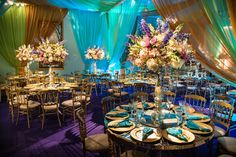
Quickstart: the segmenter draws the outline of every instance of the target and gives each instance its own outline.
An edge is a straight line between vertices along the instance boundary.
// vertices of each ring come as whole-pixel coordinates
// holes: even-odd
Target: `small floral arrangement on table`
[[[43,62],[45,64],[52,64],[56,62],[64,62],[65,59],[68,54],[66,49],[65,48],[63,44],[63,42],[50,42],[49,39],[43,40],[42,38],[42,40],[37,48],[38,56],[38,60],[39,62]]]
[[[33,61],[37,59],[37,55],[34,50],[34,48],[30,45],[25,45],[25,44],[21,46],[16,50],[17,54],[16,57],[19,61],[23,62],[21,61],[25,61],[28,62]]]
[[[94,48],[88,48],[85,55],[86,59],[100,60],[104,59],[105,55],[104,50],[101,48],[94,46]]]
[[[146,68],[153,71],[157,71],[160,67],[165,66],[169,66],[175,68],[180,68],[189,58],[189,54],[192,53],[192,46],[188,44],[189,34],[180,32],[183,26],[182,24],[177,26],[174,31],[169,27],[170,19],[168,19],[165,21],[158,19],[157,20],[158,27],[155,29],[151,24],[147,24],[143,18],[141,21],[141,29],[143,34],[142,36],[130,35],[131,42],[128,46],[129,53],[128,58],[134,65],[142,68]]]

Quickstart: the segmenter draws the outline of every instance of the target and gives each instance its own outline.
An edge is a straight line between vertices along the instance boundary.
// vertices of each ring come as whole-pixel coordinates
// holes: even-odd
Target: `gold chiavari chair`
[[[64,119],[65,114],[68,114],[73,116],[74,122],[75,120],[76,117],[75,116],[76,111],[81,108],[81,104],[82,102],[80,101],[84,99],[82,99],[83,95],[80,93],[76,92],[76,90],[72,90],[72,98],[68,100],[62,102],[61,104],[63,116],[63,121]]]
[[[220,155],[217,157],[235,157],[236,155],[236,147],[235,142],[236,144],[236,139],[235,137],[231,137],[223,136],[225,137],[220,137],[216,140],[218,140],[219,150]]]
[[[109,91],[112,95],[113,96],[119,99],[121,103],[122,99],[122,98],[127,97],[129,96],[128,92],[124,91],[123,92],[123,87],[124,87],[123,83],[122,83],[118,81],[111,81],[110,84],[111,89],[108,89],[108,93]]]
[[[130,99],[136,101],[140,101],[144,100],[147,101],[148,99],[148,93],[144,92],[136,92],[132,94],[131,93]]]
[[[106,113],[113,109],[118,105],[116,103],[117,99],[116,98],[111,96],[106,96],[108,97],[104,97],[101,101],[102,107],[102,112],[105,117],[105,115]]]
[[[145,83],[134,83],[134,88],[136,92],[140,91],[141,92],[146,92],[147,90],[147,84]]]
[[[169,101],[173,104],[175,104],[176,95],[177,94],[171,91],[165,91],[163,92],[164,98],[168,101]]]
[[[185,95],[184,97],[185,101],[185,105],[186,103],[190,105],[198,111],[204,112],[206,104],[206,100],[207,101],[204,97],[197,95],[193,95],[189,94],[191,95]]]
[[[16,96],[17,94],[15,90],[10,90],[12,89],[8,86],[7,86],[5,91],[6,91],[7,100],[9,111],[9,116],[11,116],[12,125],[13,123],[14,125],[15,118],[15,114],[17,110],[18,106],[16,100]]]
[[[216,125],[215,126],[214,133],[214,137],[218,137],[227,135],[228,134],[231,120],[234,108],[233,106],[223,101],[217,101],[217,100],[212,102],[211,111],[211,117],[213,121]]]
[[[40,93],[41,103],[42,115],[41,113],[42,121],[42,125],[41,127],[43,130],[45,121],[45,116],[55,114],[53,115],[57,115],[59,126],[61,126],[59,106],[59,92],[56,90],[46,90],[48,91],[43,91]]]
[[[108,138],[107,134],[101,133],[102,134],[97,134],[88,136],[87,134],[86,121],[86,109],[87,108],[83,109],[82,108],[76,112],[76,116],[78,120],[80,133],[80,138],[82,142],[83,146],[83,156],[86,157],[86,151],[93,152],[101,153],[105,153],[109,152],[109,145]]]
[[[30,128],[30,117],[32,120],[32,114],[33,110],[36,110],[36,108],[39,112],[40,104],[40,103],[36,101],[30,100],[30,95],[29,91],[22,88],[23,89],[19,89],[15,92],[17,93],[16,98],[16,104],[18,105],[17,118],[16,125],[18,125],[19,117],[21,115],[25,115],[27,116],[27,120],[28,128]]]

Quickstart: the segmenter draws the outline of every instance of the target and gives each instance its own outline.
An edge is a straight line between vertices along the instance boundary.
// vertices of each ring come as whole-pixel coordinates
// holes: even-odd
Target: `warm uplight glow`
[[[11,0],[7,0],[4,4],[5,6],[10,5],[11,6],[15,4],[17,7],[23,7],[27,4],[23,3],[21,3],[15,2]]]

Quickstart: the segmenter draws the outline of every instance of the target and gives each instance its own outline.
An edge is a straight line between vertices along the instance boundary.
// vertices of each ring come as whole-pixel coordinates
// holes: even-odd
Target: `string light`
[[[27,4],[23,3],[14,2],[13,0],[12,0],[7,0],[4,4],[5,6],[10,5],[11,6],[15,4],[17,7],[23,7]]]

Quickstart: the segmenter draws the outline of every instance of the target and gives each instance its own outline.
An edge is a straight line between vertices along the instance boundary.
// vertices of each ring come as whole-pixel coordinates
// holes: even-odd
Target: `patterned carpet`
[[[59,127],[57,119],[54,115],[46,117],[45,128],[41,131],[41,122],[39,117],[34,118],[31,123],[31,127],[29,130],[27,127],[27,122],[25,117],[20,118],[18,126],[12,125],[10,120],[8,116],[8,109],[5,96],[2,103],[0,103],[0,156],[3,157],[20,157],[18,156],[27,157],[78,157],[83,156],[79,134],[79,128],[77,122],[74,123],[71,117],[66,117],[62,127]],[[103,119],[101,115],[101,98],[106,95],[99,95],[97,96],[93,95],[92,102],[88,108],[87,123],[87,130],[89,135],[103,132]],[[196,149],[186,150],[184,151],[162,152],[162,157],[170,157],[174,156],[177,157],[200,156],[209,156],[208,146],[204,145]],[[212,157],[216,157],[216,141],[214,142],[212,153]],[[87,155],[90,157],[99,156],[99,154],[94,154],[88,153]],[[158,152],[152,155],[153,156],[158,156]]]

